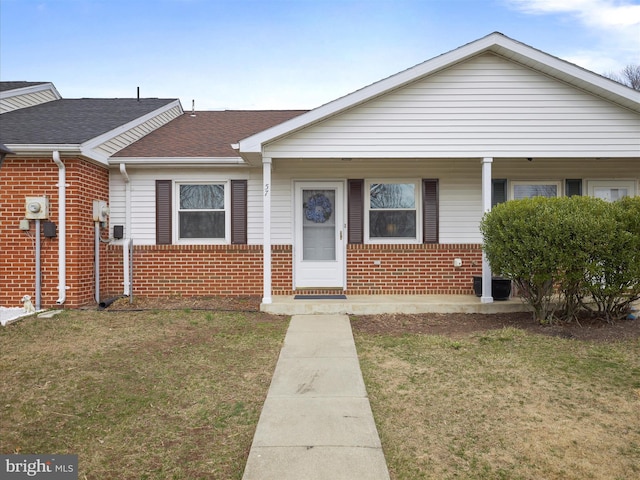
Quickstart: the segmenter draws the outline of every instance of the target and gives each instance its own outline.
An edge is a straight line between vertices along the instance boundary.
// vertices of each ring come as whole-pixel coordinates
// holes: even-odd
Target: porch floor
[[[490,303],[481,303],[481,299],[473,295],[348,295],[346,300],[326,299],[296,299],[292,296],[273,296],[271,304],[261,303],[260,310],[269,313],[280,315],[318,314],[344,314],[365,315],[399,313],[411,314],[422,313],[480,313],[485,314],[529,311],[529,307],[518,298]]]

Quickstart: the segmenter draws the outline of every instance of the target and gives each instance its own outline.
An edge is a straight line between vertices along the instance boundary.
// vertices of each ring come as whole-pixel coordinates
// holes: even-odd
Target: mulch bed
[[[419,334],[445,335],[456,339],[483,331],[513,327],[540,334],[580,340],[601,341],[614,341],[640,338],[640,320],[622,320],[611,324],[597,318],[586,317],[575,323],[557,323],[553,325],[542,325],[534,321],[530,313],[470,314],[441,314],[432,313],[428,314],[387,314],[351,317],[354,331],[365,333],[390,335]],[[259,312],[260,297],[193,297],[172,296],[160,298],[135,297],[132,304],[126,297],[118,300],[108,307],[107,311],[164,310],[194,310]]]

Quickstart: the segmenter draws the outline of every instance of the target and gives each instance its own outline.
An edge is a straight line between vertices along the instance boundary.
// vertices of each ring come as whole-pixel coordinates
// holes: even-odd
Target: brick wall
[[[262,296],[262,247],[254,245],[175,245],[133,246],[133,294],[145,297],[158,297],[175,295],[190,296]],[[123,292],[123,248],[117,244],[108,246],[107,263],[103,272],[106,283],[104,291],[116,295]]]
[[[355,294],[473,294],[473,276],[482,274],[482,253],[480,244],[421,244],[419,245],[349,245],[347,249],[347,263],[348,293]],[[457,257],[462,260],[462,267],[454,267],[454,261]]]
[[[19,230],[19,223],[25,214],[25,196],[49,196],[49,220],[58,224],[58,169],[51,158],[25,158],[7,157],[0,169],[0,306],[20,306],[20,298],[27,293],[35,298],[35,221],[31,220],[29,233]],[[94,226],[92,217],[93,199],[108,200],[108,170],[79,158],[62,158],[66,168],[67,226],[67,297],[64,307],[75,308],[93,303],[94,277]],[[58,238],[41,238],[41,280],[42,292],[41,303],[43,307],[54,307],[58,296]]]
[[[134,262],[133,287],[134,295],[157,297],[174,295],[191,296],[262,296],[262,247],[254,245],[198,245],[192,246],[161,245],[157,246],[135,246],[133,254]],[[473,276],[481,274],[481,245],[348,245],[347,253],[348,294],[473,294]],[[274,245],[272,252],[272,287],[274,295],[292,295],[292,249],[291,245]],[[107,259],[103,273],[106,283],[103,291],[115,296],[123,291],[122,246],[110,245],[107,251]],[[342,291],[327,289],[315,290],[305,289],[305,293],[342,293]],[[456,257],[462,260],[462,267],[453,267]]]

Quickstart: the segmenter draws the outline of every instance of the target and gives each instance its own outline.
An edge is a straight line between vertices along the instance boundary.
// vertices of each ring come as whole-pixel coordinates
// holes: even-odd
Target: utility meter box
[[[93,222],[106,222],[109,215],[109,208],[106,201],[94,200],[93,203]]]
[[[49,203],[47,197],[26,197],[25,202],[25,217],[31,220],[33,219],[37,220],[44,219],[48,219],[49,215]]]

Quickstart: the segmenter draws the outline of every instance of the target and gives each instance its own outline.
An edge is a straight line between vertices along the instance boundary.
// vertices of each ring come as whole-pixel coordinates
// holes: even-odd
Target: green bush
[[[557,317],[568,320],[577,318],[582,310],[594,308],[608,320],[619,318],[627,312],[631,303],[640,297],[640,198],[626,198],[622,201],[613,203],[589,197],[546,198],[540,197],[506,202],[498,205],[483,217],[480,228],[484,238],[484,250],[493,271],[512,280],[523,298],[532,308],[536,319],[541,322],[550,322]]]

